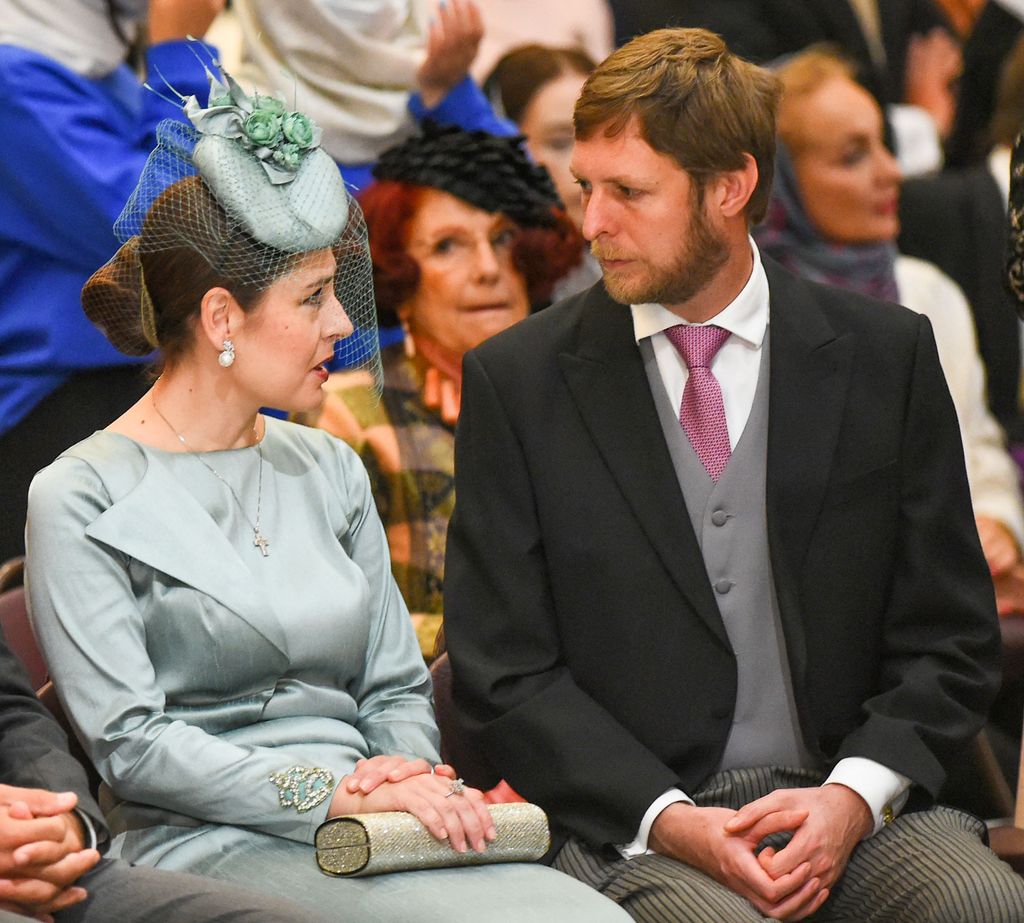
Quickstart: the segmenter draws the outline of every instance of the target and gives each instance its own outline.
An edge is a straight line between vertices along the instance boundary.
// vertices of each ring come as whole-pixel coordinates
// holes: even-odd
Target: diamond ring
[[[458,778],[451,781],[450,784],[449,791],[445,794],[445,798],[455,795],[461,795],[465,789],[464,779]]]

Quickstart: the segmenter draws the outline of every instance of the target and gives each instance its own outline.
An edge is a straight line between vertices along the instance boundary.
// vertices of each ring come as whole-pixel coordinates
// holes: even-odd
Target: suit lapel
[[[849,337],[837,337],[815,303],[811,288],[766,259],[765,267],[769,280],[771,325],[766,505],[771,558],[784,628],[795,677],[801,679],[805,661],[803,624],[797,603],[800,577],[831,472],[848,390],[853,348]]]
[[[652,545],[688,604],[727,647],[729,641],[710,587],[699,546],[694,535],[634,336],[629,308],[611,301],[598,285],[587,296],[577,349],[559,354],[559,365],[589,434]]]
[[[87,535],[215,599],[248,624],[284,655],[289,654],[284,632],[275,614],[256,588],[249,568],[206,511],[178,482],[159,460],[147,452],[140,480],[86,528]]]

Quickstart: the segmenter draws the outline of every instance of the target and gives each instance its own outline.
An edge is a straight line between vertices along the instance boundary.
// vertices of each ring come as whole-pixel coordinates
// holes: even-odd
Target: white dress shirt
[[[706,324],[722,327],[731,334],[712,359],[711,370],[720,384],[731,447],[735,448],[750,415],[756,390],[762,350],[770,316],[768,283],[756,244],[751,240],[753,267],[750,277],[737,297]],[[869,806],[875,822],[873,833],[878,831],[905,803],[911,780],[868,758],[851,757],[840,760],[823,784],[843,784],[859,794]],[[672,406],[679,408],[689,372],[681,356],[663,331],[669,327],[687,322],[660,304],[631,305],[636,342],[649,337],[661,378]],[[692,799],[678,788],[671,788],[655,800],[644,815],[634,841],[617,848],[626,859],[649,853],[648,840],[654,820],[668,805],[678,802],[693,804]]]

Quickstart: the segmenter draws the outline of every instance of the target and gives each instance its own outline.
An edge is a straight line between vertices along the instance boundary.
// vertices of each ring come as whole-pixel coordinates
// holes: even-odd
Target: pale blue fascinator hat
[[[110,299],[89,297],[85,311],[118,349],[130,355],[146,355],[160,345],[160,305],[153,302],[146,289],[140,256],[168,249],[190,248],[220,274],[238,285],[266,287],[288,273],[301,255],[331,248],[336,258],[335,291],[356,332],[339,343],[337,354],[343,366],[368,368],[379,387],[381,375],[370,257],[365,223],[360,208],[347,190],[336,163],[320,146],[320,129],[301,112],[288,108],[282,97],[246,93],[217,65],[207,69],[211,90],[205,107],[194,96],[181,99],[188,122],[166,120],[157,127],[157,142],[137,185],[113,228],[123,247],[101,272],[115,280]],[[126,317],[124,290],[138,290],[138,312]],[[148,219],[160,199],[160,222]]]

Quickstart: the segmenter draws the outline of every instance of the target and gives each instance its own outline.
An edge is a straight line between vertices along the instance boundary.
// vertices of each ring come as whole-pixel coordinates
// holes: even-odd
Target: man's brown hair
[[[621,133],[634,117],[644,140],[656,151],[671,157],[692,176],[699,191],[716,174],[743,168],[745,152],[750,154],[758,165],[758,182],[745,211],[752,224],[761,220],[767,208],[774,166],[776,114],[780,90],[774,74],[731,53],[720,37],[704,29],[676,28],[657,30],[635,38],[608,57],[587,79],[574,110],[575,136],[586,141],[601,127],[609,138]]]

